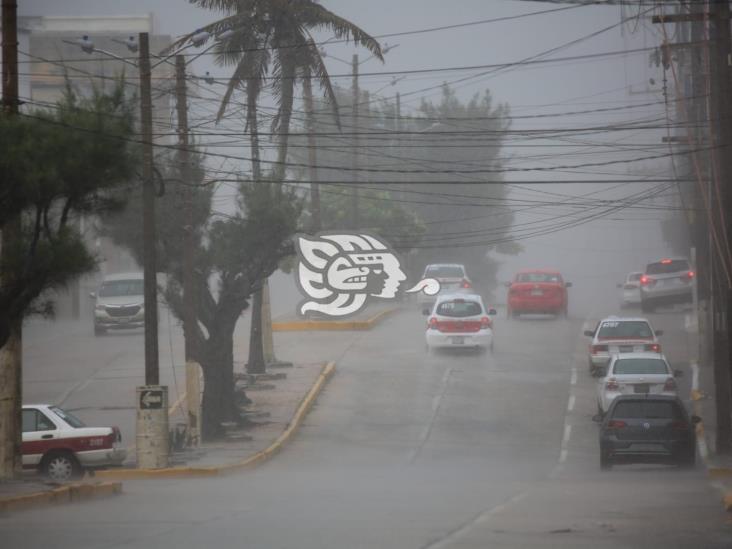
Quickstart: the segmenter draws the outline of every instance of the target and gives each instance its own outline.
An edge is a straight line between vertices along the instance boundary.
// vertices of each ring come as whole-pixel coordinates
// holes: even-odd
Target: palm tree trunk
[[[311,207],[311,229],[312,233],[316,233],[321,230],[322,226],[320,196],[319,185],[317,181],[317,152],[314,131],[314,108],[311,77],[309,75],[303,79],[303,92],[306,114],[306,122],[308,135],[309,171],[310,177]]]

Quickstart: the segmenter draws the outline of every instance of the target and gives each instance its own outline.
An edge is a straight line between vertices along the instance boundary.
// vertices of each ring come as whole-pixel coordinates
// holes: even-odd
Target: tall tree
[[[204,8],[225,12],[225,17],[200,29],[220,36],[226,31],[234,31],[217,45],[217,64],[235,67],[218,111],[219,120],[225,113],[237,88],[246,94],[247,108],[246,123],[250,136],[250,150],[253,180],[257,181],[261,178],[257,109],[260,95],[265,89],[270,91],[277,102],[278,108],[271,125],[272,133],[277,136],[278,154],[270,176],[275,181],[282,181],[285,177],[290,123],[292,115],[296,87],[303,79],[316,79],[329,100],[334,116],[338,121],[338,109],[326,67],[312,34],[317,31],[325,31],[340,39],[350,40],[364,47],[383,60],[378,42],[354,24],[326,9],[315,0],[188,0],[193,4]],[[253,304],[248,368],[250,372],[263,372],[265,368],[260,326],[262,298],[261,292],[257,292]],[[171,46],[175,47],[191,40],[195,33],[190,33]],[[271,187],[274,200],[280,191],[276,185]]]

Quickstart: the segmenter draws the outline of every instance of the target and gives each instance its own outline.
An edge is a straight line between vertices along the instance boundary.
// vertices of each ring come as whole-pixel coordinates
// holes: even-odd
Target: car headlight
[[[103,312],[106,310],[104,305],[97,304],[96,306],[95,304],[95,311]]]

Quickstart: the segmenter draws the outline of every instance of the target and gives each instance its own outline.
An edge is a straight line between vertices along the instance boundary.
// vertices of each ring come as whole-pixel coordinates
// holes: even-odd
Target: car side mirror
[[[677,370],[679,369],[673,371],[673,373],[675,378],[679,378],[683,377],[684,373],[682,370]]]
[[[583,332],[584,336],[589,337],[594,337],[594,331],[588,330],[586,330]]]
[[[602,414],[599,413],[592,416],[592,421],[596,423],[602,423],[602,422],[604,418],[603,414]]]
[[[662,330],[656,330],[655,333],[656,336],[662,336],[664,333],[664,331]]]
[[[702,422],[702,418],[696,415],[692,415],[690,419],[691,423],[694,425],[698,424]]]
[[[96,299],[96,293],[94,292],[90,292],[89,295],[90,298],[95,299]]]
[[[572,282],[566,282],[565,285],[565,287],[569,288],[572,287]]]
[[[430,309],[426,308],[422,310],[422,315],[425,316],[429,316],[430,312]]]
[[[492,308],[490,309],[489,309],[487,314],[491,316],[493,316],[497,315],[497,313],[496,309]]]

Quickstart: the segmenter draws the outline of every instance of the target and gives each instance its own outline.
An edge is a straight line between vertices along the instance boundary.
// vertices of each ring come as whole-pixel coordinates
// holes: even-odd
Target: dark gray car
[[[599,438],[600,444],[600,464],[602,469],[609,469],[614,463],[625,462],[669,461],[685,467],[694,467],[696,458],[695,425],[701,420],[696,416],[689,417],[681,400],[676,396],[635,394],[619,396],[613,402],[604,418],[595,417],[596,421],[602,421]]]

